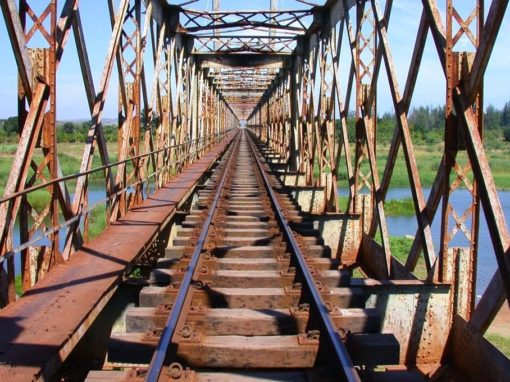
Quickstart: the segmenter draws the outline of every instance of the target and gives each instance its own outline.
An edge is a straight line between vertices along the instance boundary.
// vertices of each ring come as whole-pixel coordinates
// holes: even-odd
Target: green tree
[[[18,117],[16,116],[14,117],[9,117],[8,119],[4,121],[3,126],[4,131],[8,134],[13,134],[17,132],[18,128]]]
[[[382,143],[390,143],[392,138],[396,122],[394,113],[384,113],[382,117],[378,118],[377,131],[377,140]]]
[[[489,104],[486,109],[486,110],[484,114],[484,124],[485,128],[490,129],[496,129],[500,127],[501,116],[501,112],[496,109],[492,104]]]
[[[64,133],[69,134],[70,134],[74,133],[75,129],[75,124],[71,122],[68,121],[63,124],[63,129]]]
[[[430,108],[427,106],[421,106],[417,108],[413,108],[409,116],[411,126],[414,130],[424,132],[430,130],[432,127]]]
[[[506,102],[502,110],[501,115],[501,126],[506,127],[510,127],[510,102]]]
[[[506,128],[503,133],[504,139],[505,141],[510,142],[510,128]]]
[[[442,129],[444,128],[445,118],[445,107],[443,106],[437,106],[431,110],[432,114],[432,127],[436,129]]]

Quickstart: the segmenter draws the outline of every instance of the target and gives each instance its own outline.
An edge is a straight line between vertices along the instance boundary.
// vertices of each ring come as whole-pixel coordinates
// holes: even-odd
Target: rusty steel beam
[[[499,200],[481,141],[479,133],[474,134],[472,115],[466,108],[472,96],[461,89],[454,89],[453,94],[453,102],[458,114],[461,119],[463,128],[468,133],[468,151],[471,163],[475,172],[475,178],[481,190],[480,196],[487,221],[491,231],[491,237],[499,267],[503,266],[502,283],[497,282],[495,275],[490,284],[491,295],[485,293],[473,314],[480,328],[486,329],[505,298],[503,297],[506,293],[506,298],[510,305],[510,280],[506,263],[508,258],[509,239],[510,235],[502,214]],[[446,77],[446,44],[445,31],[436,2],[432,0],[423,0],[424,9],[427,14],[437,52]],[[483,168],[474,156],[475,152],[484,156]]]
[[[112,35],[99,88],[96,94],[83,31],[78,0],[66,0],[58,20],[56,13],[56,1],[50,1],[39,16],[35,13],[25,0],[21,4],[19,14],[13,1],[3,1],[1,5],[18,67],[21,87],[19,91],[20,123],[20,142],[24,142],[29,134],[32,142],[39,142],[45,159],[39,164],[32,159],[38,144],[19,157],[25,164],[22,169],[13,168],[5,191],[6,199],[0,208],[6,215],[8,210],[13,211],[12,222],[2,227],[2,258],[10,265],[1,271],[6,277],[7,283],[1,282],[5,304],[14,300],[14,270],[12,256],[12,225],[20,212],[20,227],[22,259],[21,266],[24,270],[23,284],[25,290],[31,287],[34,279],[27,255],[33,247],[32,233],[39,229],[45,230],[51,244],[50,249],[40,248],[38,256],[48,263],[48,270],[60,259],[60,244],[58,239],[61,229],[58,216],[62,215],[66,219],[67,235],[62,252],[63,259],[67,260],[84,242],[79,224],[84,223],[86,241],[89,210],[87,190],[88,177],[94,149],[97,142],[106,176],[107,204],[114,198],[126,194],[128,186],[115,189],[104,135],[101,126],[101,115],[112,75],[112,68],[115,57],[120,64],[119,48],[124,48],[134,42],[122,29],[126,14],[137,13],[124,2],[120,4],[118,16],[113,12],[112,1],[108,2],[111,11]],[[73,32],[85,89],[93,124],[88,133],[74,200],[72,202],[65,182],[70,179],[61,170],[57,153],[56,134],[56,73],[72,29]],[[186,118],[186,126],[179,127],[180,145],[175,145],[176,141],[164,140],[155,154],[152,129],[146,130],[144,135],[145,149],[149,156],[140,156],[137,150],[132,161],[140,161],[136,169],[136,179],[131,184],[141,192],[145,177],[151,173],[168,178],[166,174],[196,159],[209,147],[223,137],[223,131],[236,122],[230,107],[225,107],[223,98],[215,96],[218,103],[217,113],[203,139],[187,139],[187,130],[192,126],[196,131],[199,106],[197,102],[185,112],[192,114]],[[148,32],[153,21],[161,21],[161,4],[156,4],[156,14],[152,14],[153,2],[147,2],[144,28],[138,32],[136,53],[139,57],[134,74],[140,87],[137,93],[142,100],[138,104],[138,110],[129,120],[140,118],[142,102],[147,110],[148,100],[142,58]],[[39,213],[27,203],[28,191],[39,186],[42,182],[53,196],[49,204]],[[43,100],[38,86],[36,103],[32,103],[33,96],[30,82],[35,78],[49,87]],[[38,49],[28,49],[27,45],[34,35],[40,32],[50,48]],[[121,70],[120,77],[123,105],[127,106],[124,75]],[[186,72],[191,82],[187,86],[197,87],[196,72]],[[171,123],[166,122],[161,136],[170,137]],[[180,100],[187,100],[191,94],[198,96],[198,88],[181,96]],[[158,30],[164,38],[166,22]],[[24,27],[27,22],[33,22],[25,35]],[[158,98],[160,114],[165,102]],[[166,106],[166,110],[175,116],[178,112]],[[31,213],[34,223],[31,228],[28,217]],[[159,162],[163,167],[157,168],[156,155],[160,157]],[[50,216],[50,223],[46,227],[45,216]],[[45,167],[49,170],[50,177],[46,180]],[[141,0],[133,0],[139,9]],[[17,194],[17,198],[8,198],[13,193]],[[171,90],[169,74],[167,88]],[[25,110],[25,101],[29,106],[29,110]],[[213,126],[216,130],[215,134],[211,134]],[[38,68],[48,67],[45,72]],[[36,175],[29,176],[32,169]],[[176,155],[185,158],[176,160]],[[140,16],[136,24],[141,25]],[[122,32],[125,40],[121,41]],[[43,112],[48,107],[48,114]]]
[[[336,42],[332,43],[331,52],[333,64],[333,75],[334,79],[335,93],[337,100],[337,107],[338,107],[341,126],[341,136],[342,144],[338,146],[338,150],[336,162],[337,169],[339,167],[341,154],[343,149],[345,159],[345,163],[349,192],[348,206],[346,212],[353,212],[349,206],[353,205],[352,200],[356,192],[355,187],[356,187],[354,177],[352,165],[351,152],[349,141],[347,123],[348,107],[350,96],[350,87],[348,87],[345,100],[342,99],[342,87],[339,78],[339,64],[342,41],[345,24],[345,20],[342,20],[339,27],[339,30]]]
[[[428,25],[426,15],[422,12],[414,48],[402,101],[404,103],[403,108],[406,114],[409,110],[412,96],[415,86],[425,45],[428,29]],[[400,129],[395,129],[390,148],[381,184],[381,191],[383,195],[383,199],[385,199],[395,165],[402,138]],[[417,231],[412,249],[406,262],[406,268],[411,271],[415,269],[420,252],[423,246],[423,236]],[[431,223],[433,217],[430,212],[431,209],[436,210],[438,203],[435,208],[427,203],[427,208],[428,218]]]
[[[377,29],[382,43],[383,55],[395,111],[398,116],[397,123],[400,133],[409,178],[419,230],[424,246],[427,271],[430,272],[433,267],[435,259],[435,251],[434,249],[430,223],[427,215],[424,197],[413,147],[407,119],[407,110],[404,109],[396,75],[396,71],[390,49],[385,25],[380,17],[380,12],[376,1],[372,0],[372,5],[376,20],[379,24]]]
[[[45,109],[49,100],[49,90],[47,85],[43,83],[37,83],[32,101],[18,144],[14,162],[5,187],[4,195],[12,194],[21,190],[24,188],[33,154],[37,141],[42,129]],[[20,199],[8,202],[0,205],[0,248],[3,254],[7,253],[12,250],[12,232],[20,204]],[[3,290],[7,285],[2,285],[2,297],[5,304],[15,300],[13,258],[9,265],[9,291],[7,295]]]
[[[20,78],[23,86],[24,93],[30,102],[32,95],[32,83],[31,64],[24,37],[24,33],[19,14],[14,0],[2,0],[0,3],[13,50],[17,65]]]
[[[113,67],[114,57],[116,53],[120,38],[123,19],[128,7],[128,0],[122,0],[119,6],[119,10],[113,31],[98,91],[94,101],[94,105],[92,111],[92,125],[89,130],[81,165],[80,172],[85,172],[91,168],[93,152],[96,141],[96,134],[102,136],[101,118]],[[73,202],[73,210],[76,215],[80,212],[82,201],[86,192],[86,178],[82,177],[77,181],[75,196]],[[102,162],[106,164],[110,161],[107,152],[106,143],[104,139],[97,139],[102,158]],[[110,183],[113,184],[113,179],[110,172]]]
[[[371,105],[367,104],[369,91],[367,85],[362,85],[362,78],[366,76],[372,78],[371,70],[374,63],[376,54],[375,50],[377,45],[374,38],[362,36],[362,27],[368,17],[374,17],[371,9],[372,16],[365,10],[365,1],[357,5],[357,18],[358,22],[356,34],[354,34],[349,15],[347,12],[344,19],[347,24],[348,38],[350,46],[351,64],[351,71],[356,83],[356,109],[357,121],[356,126],[357,142],[355,164],[354,179],[356,183],[355,194],[351,200],[351,210],[356,211],[357,194],[361,188],[359,184],[361,174],[361,182],[366,185],[374,198],[373,210],[377,210],[375,217],[378,223],[385,259],[383,274],[388,278],[392,278],[391,259],[391,252],[382,197],[381,197],[379,176],[377,167],[375,146],[376,134],[376,118],[370,117],[375,114],[375,103]],[[373,58],[368,64],[364,64],[359,60],[360,50],[369,49]],[[370,174],[366,176],[361,173],[361,163],[364,158],[368,160]],[[369,37],[377,34],[374,20]],[[361,49],[358,45],[360,41],[364,41],[364,45]],[[370,42],[374,44],[372,48],[366,48]],[[368,184],[368,176],[373,182]],[[347,1],[343,0],[345,6]]]
[[[56,1],[49,1],[38,16],[26,1],[21,1],[19,15],[5,12],[6,23],[14,28],[8,28],[15,56],[24,56],[19,50],[25,50],[30,61],[30,68],[26,67],[22,60],[17,60],[20,83],[18,94],[19,130],[20,138],[25,133],[24,128],[29,129],[27,134],[37,134],[31,139],[38,140],[38,146],[42,149],[43,159],[39,166],[35,161],[33,148],[25,159],[29,165],[21,174],[15,165],[10,174],[10,179],[17,177],[21,179],[18,191],[36,182],[45,180],[44,168],[47,168],[51,180],[58,178],[61,172],[57,155],[56,130],[56,73],[59,56],[58,45],[65,45],[65,30],[57,37]],[[39,227],[45,228],[44,219],[48,216],[52,226],[57,226],[59,213],[69,216],[68,203],[69,196],[65,185],[52,184],[48,189],[51,195],[50,203],[39,212],[35,211],[27,200],[23,200],[20,206],[20,240],[28,240]],[[24,250],[21,255],[23,287],[27,288],[39,277],[31,271],[30,262],[37,261],[45,272],[61,261],[58,231],[53,231],[50,238],[50,246],[33,246],[28,249],[38,253],[34,259],[28,257],[28,252]],[[48,86],[48,99],[37,99],[41,104],[32,104],[32,93],[28,92],[24,77],[29,71],[30,69],[31,83],[42,82]],[[27,102],[30,110],[39,110],[43,102],[48,111],[40,110],[39,113],[44,113],[42,129],[36,132],[26,124],[28,117],[34,118],[30,111],[25,110]],[[5,303],[12,301],[15,297],[13,280],[14,276],[13,259],[8,260],[9,295]],[[35,35],[42,38],[42,48],[26,48]],[[69,2],[64,6],[60,25],[64,28],[69,11]],[[28,15],[33,24],[29,30],[25,30]],[[34,175],[27,179],[30,167],[35,171]],[[34,218],[31,228],[28,217],[30,213]],[[13,13],[15,9],[12,3],[7,5]],[[15,43],[23,38],[23,47]],[[8,249],[3,243],[2,252],[5,253]],[[16,219],[16,213],[13,217],[13,224]],[[14,204],[20,204],[17,199]],[[29,125],[34,123],[30,120]]]
[[[510,233],[507,226],[493,177],[490,168],[489,161],[486,155],[480,133],[477,128],[475,116],[469,105],[466,101],[467,97],[460,88],[454,89],[454,102],[457,111],[464,121],[464,131],[467,137],[466,142],[469,156],[475,177],[481,192],[480,197],[487,222],[498,265],[498,270],[501,276],[503,289],[496,290],[495,296],[499,296],[506,292],[506,297],[510,305]]]
[[[480,335],[487,329],[506,297],[510,303],[510,237],[483,144],[483,78],[507,7],[508,1],[493,0],[485,20],[482,0],[471,0],[475,10],[464,20],[454,6],[460,1],[448,0],[444,22],[435,0],[421,0],[423,8],[403,94],[399,86],[388,31],[393,1],[388,1],[383,15],[377,1],[329,0],[324,4],[300,10],[238,11],[196,11],[157,0],[121,0],[117,14],[111,0],[107,1],[112,31],[98,90],[94,86],[78,0],[66,0],[57,19],[55,0],[49,0],[41,15],[36,15],[25,0],[21,0],[19,12],[13,0],[0,1],[19,75],[19,144],[0,209],[0,261],[7,261],[0,271],[0,290],[3,305],[16,300],[14,255],[21,252],[24,289],[31,288],[33,276],[32,253],[49,268],[66,259],[87,240],[89,208],[88,185],[94,151],[99,146],[107,193],[108,223],[113,223],[146,197],[152,186],[157,189],[198,159],[242,119],[274,156],[275,165],[298,178],[302,187],[316,190],[320,197],[313,213],[339,212],[337,193],[339,169],[344,155],[349,191],[348,213],[361,215],[357,228],[361,234],[360,254],[351,261],[365,262],[368,248],[374,251],[367,267],[380,279],[410,278],[423,251],[429,280],[452,283],[453,296],[449,320],[460,314]],[[408,115],[429,30],[447,81],[444,155],[427,202],[424,198],[408,120]],[[87,135],[79,175],[66,177],[59,165],[56,136],[56,74],[72,29],[93,124]],[[383,206],[401,145],[408,174],[418,229],[404,269],[392,256]],[[378,169],[377,118],[379,73],[384,63],[397,123],[381,180]],[[484,211],[499,266],[478,306],[474,307],[480,201]],[[105,102],[112,82],[115,63],[118,70],[119,96],[118,162],[111,165],[101,122]],[[450,195],[463,183],[473,196],[465,211],[459,214],[450,204]],[[356,150],[352,164],[348,127],[349,103],[355,88]],[[27,203],[31,192],[45,188],[51,193],[51,201],[40,212]],[[442,201],[440,251],[436,255],[430,225]],[[147,84],[144,57],[147,43],[151,43],[154,76]],[[472,42],[475,53],[457,52],[457,43],[462,35]],[[452,237],[463,232],[469,243],[468,250],[453,248]],[[28,48],[33,35],[41,32],[49,47]],[[35,245],[33,233],[39,229],[50,242],[47,248]],[[22,244],[13,248],[13,224],[19,219]],[[347,84],[342,84],[340,57],[343,48],[350,64],[345,65]],[[78,176],[78,183],[72,204],[65,183]],[[467,256],[468,266],[459,273],[455,267],[460,255]],[[63,225],[69,229],[62,254],[59,237]],[[461,165],[463,151],[467,152],[468,164]],[[380,232],[382,247],[372,239]],[[40,148],[44,158],[34,157],[34,151]],[[60,214],[67,220],[61,227]],[[341,125],[337,136],[336,121]],[[476,20],[476,32],[471,25]]]
[[[447,0],[446,27],[446,70],[447,93],[445,109],[446,114],[444,151],[445,167],[448,171],[445,175],[445,182],[443,186],[441,230],[441,247],[439,255],[438,272],[439,280],[450,280],[459,282],[468,297],[463,306],[454,306],[454,314],[461,314],[463,318],[469,319],[475,303],[476,271],[478,248],[479,210],[480,206],[476,178],[473,183],[468,179],[471,172],[471,163],[464,164],[459,160],[459,154],[464,148],[458,133],[461,128],[459,120],[454,112],[453,90],[465,79],[470,70],[467,61],[467,57],[470,53],[457,51],[460,38],[465,36],[474,49],[478,49],[479,33],[483,27],[483,5],[477,0],[471,6],[472,11],[465,20],[458,14],[455,0]],[[451,266],[455,261],[456,248],[452,248],[452,241],[457,233],[462,233],[468,241],[467,255],[470,266],[469,274],[462,276],[451,276],[450,271]],[[471,194],[471,202],[461,216],[450,202],[451,196],[462,183]],[[476,89],[475,100],[471,106],[475,110],[476,118],[476,127],[481,133],[483,129],[483,89]],[[473,30],[471,23],[476,20],[477,27]],[[456,24],[460,25],[459,30],[455,31]],[[452,181],[452,175],[457,176]]]

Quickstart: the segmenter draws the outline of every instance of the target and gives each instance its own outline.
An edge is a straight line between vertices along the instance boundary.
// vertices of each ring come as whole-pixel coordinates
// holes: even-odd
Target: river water
[[[476,289],[478,297],[484,292],[489,282],[497,268],[497,263],[482,207],[480,214],[480,226],[478,252],[477,289]],[[389,234],[396,236],[415,235],[417,228],[417,221],[415,216],[386,216]],[[458,215],[462,216],[466,208],[471,203],[471,195],[467,189],[458,189],[451,195],[450,202],[455,209]],[[439,249],[441,203],[432,224],[432,232],[436,254]],[[399,199],[404,199],[412,197],[410,189],[406,188],[393,188],[388,191],[386,200]],[[507,224],[510,220],[510,191],[500,191],[498,193]],[[452,240],[451,246],[467,246],[467,240],[463,233],[459,230]],[[425,198],[427,199],[431,189],[424,189]],[[343,195],[347,193],[342,190],[339,194]]]
[[[98,203],[105,205],[106,194],[104,186],[99,184],[91,183],[88,187],[88,198],[89,208],[91,208]],[[36,241],[35,245],[39,246],[46,245],[50,245],[50,241],[44,237],[43,233],[40,229],[35,231],[32,239],[41,237],[41,239]],[[16,249],[20,244],[19,223],[18,218],[15,223],[13,237],[13,245]],[[18,275],[21,273],[21,261],[19,252],[15,254],[15,274]],[[66,228],[62,228],[59,233],[60,235],[60,249],[64,247],[67,230]],[[59,219],[61,225],[65,221],[61,216]],[[74,196],[74,195],[73,193],[69,195],[72,201]],[[83,224],[81,226],[83,230]]]
[[[486,288],[493,274],[497,268],[497,264],[492,244],[487,227],[484,215],[482,210],[480,216],[479,251],[479,256],[477,276],[477,295],[481,295]],[[387,216],[387,222],[389,234],[396,236],[415,235],[417,227],[416,216]],[[470,193],[465,189],[457,189],[451,198],[451,202],[460,217],[464,212],[465,206],[469,205],[471,197]],[[89,205],[91,206],[105,198],[105,191],[103,187],[99,185],[89,185]],[[409,188],[393,188],[388,191],[387,200],[411,198],[411,193]],[[506,221],[510,222],[510,191],[499,191],[499,195]],[[432,225],[432,232],[436,253],[438,252],[440,235],[440,206]],[[467,246],[467,241],[462,232],[459,231],[452,241],[452,246]],[[15,246],[19,245],[19,231],[16,226],[14,241]],[[20,265],[19,256],[17,256],[15,264],[17,275],[20,271]],[[424,189],[425,199],[429,194],[431,189]],[[61,242],[65,237],[65,232],[61,231]],[[340,190],[340,195],[345,195],[347,190]],[[39,244],[46,244],[44,239]]]

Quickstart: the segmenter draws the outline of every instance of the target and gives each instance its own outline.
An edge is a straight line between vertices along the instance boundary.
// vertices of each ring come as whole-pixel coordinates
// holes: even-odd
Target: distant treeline
[[[68,121],[64,122],[57,122],[57,142],[67,142],[71,143],[76,142],[85,142],[88,131],[91,126],[91,121],[75,122]],[[18,117],[11,117],[5,120],[0,120],[0,139],[4,142],[16,142],[17,138],[18,124]],[[107,141],[117,141],[117,126],[110,124],[103,124],[103,130]]]
[[[444,134],[444,117],[445,113],[444,106],[420,106],[411,110],[409,114],[408,119],[413,138],[413,142],[417,144],[423,143],[430,144],[442,141]],[[487,142],[510,141],[510,102],[506,102],[502,109],[498,109],[492,105],[488,106],[484,114],[485,138]],[[85,142],[87,133],[91,125],[91,121],[77,122],[68,121],[57,123],[57,141],[62,142]],[[382,116],[378,117],[377,138],[380,143],[389,143],[393,135],[396,121],[394,114],[385,112]],[[18,123],[17,117],[11,117],[5,120],[0,120],[0,139],[4,142],[16,142]],[[117,126],[112,124],[104,124],[103,128],[107,141],[113,142],[117,140]],[[348,120],[350,141],[354,140],[356,131],[353,127],[355,123],[354,115],[349,115]],[[340,121],[336,120],[336,125],[338,137],[340,132]]]
[[[411,110],[408,116],[408,121],[413,137],[413,142],[430,144],[442,141],[444,137],[445,107],[441,106],[432,107],[428,106],[420,106]],[[493,142],[505,140],[510,142],[510,102],[507,102],[502,109],[498,109],[492,105],[487,106],[484,116],[485,140]],[[381,143],[387,143],[391,142],[396,122],[395,114],[391,113],[385,113],[377,119],[377,140]],[[349,127],[354,126],[355,122],[354,115],[348,117],[348,123]],[[355,137],[355,129],[349,128],[349,139],[352,141]],[[340,125],[340,121],[336,120],[337,134],[339,134]]]

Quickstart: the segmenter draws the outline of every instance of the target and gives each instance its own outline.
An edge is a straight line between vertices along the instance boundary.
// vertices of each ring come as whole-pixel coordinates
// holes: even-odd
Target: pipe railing
[[[13,245],[0,255],[0,266],[4,266],[8,282],[13,282],[19,272],[13,271],[11,267],[5,267],[7,260],[14,258],[17,254],[29,256],[21,253],[29,248],[47,244],[46,240],[51,240],[51,236],[59,231],[75,229],[79,231],[81,227],[85,228],[85,220],[96,207],[111,205],[122,196],[126,196],[138,188],[142,201],[151,195],[172,177],[182,172],[186,165],[200,158],[207,149],[224,139],[227,134],[235,128],[231,128],[221,132],[217,132],[171,145],[142,154],[94,168],[87,171],[52,179],[0,198],[0,206],[8,203],[8,208],[16,203],[27,203],[28,196],[34,192],[67,182],[75,181],[82,177],[86,177],[85,181],[86,187],[84,194],[83,208],[56,226],[42,229],[38,228],[24,242],[20,230],[20,242]],[[92,175],[117,169],[122,166],[124,174],[120,178],[128,182],[116,182],[112,191],[108,193],[105,185],[106,197],[96,201],[89,206],[89,181]],[[16,233],[16,223],[7,221],[2,228],[4,233],[14,239]],[[134,170],[135,166],[149,170],[143,173],[142,177],[127,177],[127,171]],[[28,270],[20,269],[24,280],[27,276],[32,280],[36,279],[28,266]],[[106,224],[113,222],[119,217],[115,216],[105,216]],[[72,201],[67,202],[70,211]],[[79,249],[81,246],[74,246],[75,251]],[[151,161],[155,161],[154,166],[151,165]],[[59,247],[64,243],[58,243]],[[133,167],[129,168],[131,162]],[[162,157],[163,161],[158,160]]]

